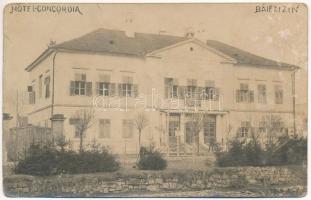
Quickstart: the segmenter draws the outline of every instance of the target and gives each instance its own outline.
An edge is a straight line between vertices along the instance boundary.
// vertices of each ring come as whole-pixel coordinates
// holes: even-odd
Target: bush
[[[290,137],[280,137],[277,144],[270,145],[263,149],[260,144],[256,139],[252,139],[247,142],[236,139],[230,142],[230,147],[228,152],[222,152],[216,153],[216,164],[223,167],[234,166],[263,166],[297,164],[301,164],[306,161],[307,157],[307,142],[306,138]]]
[[[43,176],[61,174],[91,173],[98,172],[110,172],[115,171],[119,169],[119,164],[116,160],[114,156],[108,152],[105,148],[101,148],[94,150],[90,150],[84,151],[79,153],[71,150],[58,150],[53,147],[46,147],[48,146],[41,147],[37,145],[32,145],[29,149],[26,156],[24,160],[19,161],[15,169],[16,173]]]
[[[31,145],[27,153],[28,157],[27,155],[25,159],[19,161],[15,169],[16,174],[17,173],[28,174],[33,175],[44,176],[56,174],[57,167],[58,163],[57,158],[57,151],[56,151],[52,148],[48,146],[41,147],[38,145]]]
[[[167,163],[165,159],[163,159],[161,154],[152,147],[148,148],[144,147],[141,147],[140,152],[139,161],[137,165],[139,169],[144,170],[162,170],[166,168],[167,167]]]

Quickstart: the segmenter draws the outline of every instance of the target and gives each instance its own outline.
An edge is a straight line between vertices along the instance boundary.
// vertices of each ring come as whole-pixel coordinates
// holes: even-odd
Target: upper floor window
[[[83,95],[91,96],[92,94],[92,82],[87,82],[86,79],[86,74],[80,73],[76,73],[75,76],[75,80],[70,82],[70,95],[72,96],[76,95],[80,95],[85,96]]]
[[[50,96],[50,76],[48,76],[44,79],[45,89],[45,98],[49,98]]]
[[[240,85],[240,89],[236,91],[236,99],[237,103],[242,102],[244,102],[249,103],[254,102],[254,91],[250,90],[249,91],[249,87],[248,84],[244,83],[241,83]]]
[[[276,85],[274,89],[275,89],[275,103],[278,104],[282,104],[283,102],[283,90],[282,86],[278,85]]]
[[[109,75],[103,75],[103,74],[99,76],[99,80],[96,84],[97,95],[108,96],[114,96],[115,94],[115,89],[116,85],[115,83],[111,83]]]
[[[125,76],[122,79],[122,83],[118,85],[119,96],[124,97],[133,97],[138,96],[138,86],[135,84],[133,84],[133,77]]]
[[[110,120],[108,119],[99,119],[99,138],[110,138]]]
[[[258,102],[264,104],[266,104],[266,86],[261,84],[262,85],[258,85]]]
[[[197,89],[197,80],[193,79],[188,79],[187,84],[187,86],[186,97],[190,98],[194,98],[196,97]]]
[[[205,87],[203,95],[203,99],[208,100],[218,100],[219,98],[219,88],[216,88],[215,86],[215,82],[213,81],[206,81],[205,86]]]
[[[178,96],[178,80],[173,78],[166,78],[164,79],[165,89],[165,98],[177,98]]]
[[[28,86],[27,90],[28,88],[29,98],[29,104],[35,104],[36,96],[36,94],[34,90],[33,91],[34,85],[30,86]]]
[[[40,75],[39,78],[39,83],[38,88],[39,86],[38,90],[39,88],[38,92],[39,90],[39,98],[41,98],[42,94],[42,77],[44,76]]]
[[[122,137],[125,138],[132,138],[133,136],[134,127],[133,120],[123,120],[123,126]]]

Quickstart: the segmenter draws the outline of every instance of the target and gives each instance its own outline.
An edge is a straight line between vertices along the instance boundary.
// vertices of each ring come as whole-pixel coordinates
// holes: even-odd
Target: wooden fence
[[[16,161],[25,157],[26,153],[31,144],[44,145],[50,143],[53,141],[52,133],[51,132],[51,128],[48,128],[36,126],[29,125],[31,126],[29,126],[14,128],[10,129],[10,132],[8,137],[7,146],[8,161]]]

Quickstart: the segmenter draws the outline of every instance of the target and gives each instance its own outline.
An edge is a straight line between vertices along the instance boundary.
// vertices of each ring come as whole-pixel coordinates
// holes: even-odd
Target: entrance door
[[[216,141],[216,115],[204,115],[204,143],[209,145],[213,145]]]
[[[180,125],[180,115],[178,114],[170,114],[169,119],[169,142],[172,143],[176,143],[177,139],[176,140],[176,136],[175,134],[178,129],[179,131]]]
[[[189,124],[192,122],[186,122],[185,125],[185,142],[188,144],[192,144],[193,142],[193,134],[191,129],[191,125]]]

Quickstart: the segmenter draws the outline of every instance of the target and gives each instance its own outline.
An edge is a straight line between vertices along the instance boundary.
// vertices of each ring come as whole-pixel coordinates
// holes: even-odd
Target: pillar
[[[185,122],[186,122],[185,118],[185,114],[183,113],[181,113],[180,118],[180,142],[183,143],[185,142]]]
[[[216,115],[216,142],[222,145],[223,139],[223,115]]]
[[[66,119],[63,114],[56,114],[51,117],[53,118],[50,118],[51,122],[52,130],[52,134],[54,139],[65,136],[63,135],[64,131],[64,120]]]

